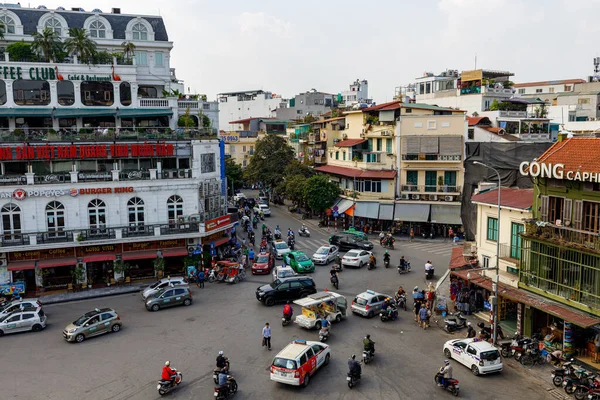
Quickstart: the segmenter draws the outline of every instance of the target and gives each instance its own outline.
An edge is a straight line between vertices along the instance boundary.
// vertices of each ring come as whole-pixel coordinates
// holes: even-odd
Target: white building
[[[218,106],[220,117],[219,129],[225,131],[230,131],[235,129],[228,123],[231,121],[243,120],[249,118],[266,118],[274,116],[274,111],[287,101],[281,98],[281,96],[267,91],[260,90],[254,90],[250,91],[246,91],[222,93],[218,94]]]
[[[368,81],[363,79],[363,80],[356,79],[353,83],[349,85],[349,90],[343,91],[341,93],[342,101],[346,107],[350,107],[359,104],[371,105],[374,101],[368,97]]]
[[[551,103],[556,97],[555,95],[559,93],[574,92],[575,86],[577,84],[585,83],[585,79],[569,79],[565,80],[547,81],[527,82],[517,83],[512,86],[516,89],[516,95],[524,97],[532,97],[539,98],[544,101]]]

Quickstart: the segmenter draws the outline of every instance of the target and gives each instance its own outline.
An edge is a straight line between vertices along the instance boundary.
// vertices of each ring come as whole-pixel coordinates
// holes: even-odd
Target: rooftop
[[[244,94],[246,95],[259,94],[266,93],[270,94],[272,92],[269,92],[261,90],[249,90],[245,91],[241,91],[229,92],[218,93],[217,96],[232,96]]]
[[[396,175],[396,171],[390,170],[362,170],[354,168],[341,167],[329,165],[319,167],[315,168],[316,171],[326,173],[343,176],[354,178],[375,179],[393,179]]]
[[[334,144],[335,147],[352,147],[359,144],[366,142],[366,139],[349,139],[338,142],[337,144]]]
[[[554,143],[547,151],[537,158],[538,163],[553,164],[564,164],[564,172],[571,171],[600,172],[600,138],[587,138],[575,137]]]
[[[433,105],[418,103],[404,103],[400,101],[391,101],[363,109],[363,111],[385,111],[398,109],[402,108],[409,109],[421,109],[426,110],[437,111],[464,112],[464,111]]]
[[[491,125],[491,122],[488,117],[467,117],[468,126],[485,125]]]
[[[500,195],[501,207],[509,208],[527,211],[531,210],[534,198],[533,189],[506,188],[502,187]],[[497,206],[498,202],[498,193],[496,188],[473,195],[471,201],[476,204],[484,204]]]
[[[248,118],[242,119],[228,122],[231,124],[242,124],[250,122],[254,120],[268,120],[272,118],[266,117],[250,117]]]
[[[539,86],[545,86],[556,85],[567,84],[586,83],[585,79],[567,79],[565,80],[547,81],[527,82],[514,84],[513,87],[518,88],[532,87]]]
[[[345,119],[345,117],[341,116],[343,117],[336,117],[322,120],[314,121],[311,123],[314,124],[324,123],[331,122]]]

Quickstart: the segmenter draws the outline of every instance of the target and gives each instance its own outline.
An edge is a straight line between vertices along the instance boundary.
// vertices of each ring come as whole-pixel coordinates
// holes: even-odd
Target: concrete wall
[[[267,93],[257,94],[253,100],[243,101],[238,101],[237,96],[230,96],[226,97],[227,101],[219,100],[219,130],[231,131],[237,128],[233,126],[228,122],[253,117],[271,117],[271,110],[275,110],[279,105],[281,101],[280,97],[273,98],[271,94]]]

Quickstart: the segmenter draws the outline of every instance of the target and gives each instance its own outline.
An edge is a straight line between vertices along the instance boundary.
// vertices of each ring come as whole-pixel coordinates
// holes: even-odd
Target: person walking
[[[411,243],[414,239],[414,229],[412,228],[410,228],[410,241]]]
[[[204,288],[205,277],[205,273],[203,268],[201,266],[198,270],[197,275],[197,284],[198,288]]]
[[[419,326],[423,328],[424,330],[428,328],[429,322],[429,311],[426,306],[425,304],[421,304],[421,308],[419,311]]]
[[[263,328],[262,331],[262,338],[263,336],[262,346],[267,346],[269,351],[271,350],[271,329],[268,322],[267,322]]]

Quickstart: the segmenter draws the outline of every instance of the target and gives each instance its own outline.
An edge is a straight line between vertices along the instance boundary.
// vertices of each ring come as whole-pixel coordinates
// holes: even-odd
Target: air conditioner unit
[[[437,201],[438,200],[438,196],[436,195],[430,195],[429,198],[429,200],[433,201]]]
[[[420,195],[416,194],[414,194],[411,196],[412,200],[418,200],[420,199]]]
[[[400,198],[404,200],[408,200],[410,199],[410,195],[408,194],[401,194]]]
[[[444,197],[445,201],[452,201],[454,200],[454,196],[446,196]]]
[[[363,134],[362,132],[360,135],[361,138],[364,138],[365,136],[364,132]]]
[[[198,214],[193,214],[189,216],[189,221],[193,223],[199,223],[200,221],[200,215]]]
[[[188,252],[191,253],[195,250],[195,247],[189,246],[188,248]]]
[[[178,223],[181,224],[188,223],[189,221],[189,216],[179,216],[178,219]]]

